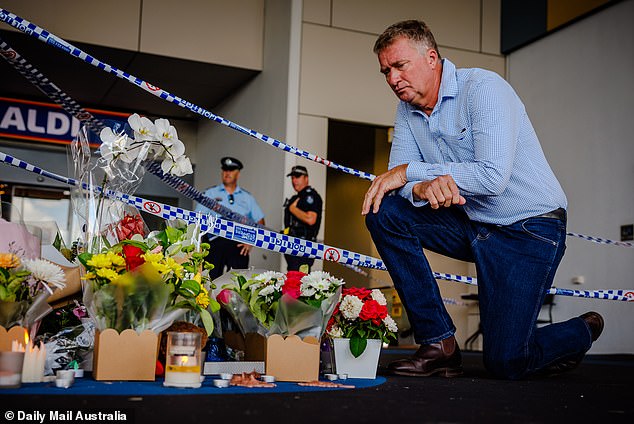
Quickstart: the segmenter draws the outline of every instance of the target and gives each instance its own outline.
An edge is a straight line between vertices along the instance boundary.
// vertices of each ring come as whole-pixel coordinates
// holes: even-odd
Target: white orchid
[[[134,137],[135,141],[147,141],[154,140],[156,136],[156,128],[150,119],[141,116],[135,113],[128,118],[128,122],[130,126],[134,131]]]
[[[128,123],[134,132],[134,138],[129,137],[123,133],[118,134],[109,128],[103,129],[100,134],[101,142],[100,151],[102,158],[107,162],[104,167],[107,172],[113,168],[113,163],[117,160],[127,163],[149,159],[161,161],[161,168],[163,172],[178,176],[182,176],[193,173],[193,168],[190,160],[185,154],[185,144],[179,140],[177,132],[167,119],[159,118],[154,123],[149,119],[135,113],[128,117]]]

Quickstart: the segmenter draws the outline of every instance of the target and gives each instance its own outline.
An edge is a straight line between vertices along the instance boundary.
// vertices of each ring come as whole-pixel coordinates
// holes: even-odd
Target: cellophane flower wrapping
[[[280,334],[285,336],[296,335],[302,338],[312,336],[320,339],[341,295],[341,286],[345,283],[324,271],[314,271],[309,274],[297,271],[290,271],[286,274],[272,271],[267,271],[262,273],[254,274],[248,279],[243,275],[235,273],[235,284],[224,286],[224,290],[218,294],[218,299],[225,309],[229,311],[244,333],[255,332],[263,335]]]

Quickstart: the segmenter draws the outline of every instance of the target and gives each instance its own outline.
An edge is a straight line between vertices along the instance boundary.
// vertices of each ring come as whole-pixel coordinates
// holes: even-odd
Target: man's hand
[[[407,180],[406,174],[407,164],[402,164],[375,178],[365,195],[364,202],[362,208],[362,215],[368,215],[371,205],[374,213],[378,212],[382,200],[385,194],[392,190],[399,188],[406,184]]]
[[[235,245],[239,248],[241,248],[240,253],[240,255],[244,256],[248,256],[253,247],[254,246],[247,244],[242,243]]]
[[[443,175],[432,180],[415,184],[412,190],[413,195],[416,200],[427,200],[432,209],[437,209],[442,206],[447,207],[454,205],[464,205],[466,200],[459,192],[459,190],[453,178],[449,175]]]

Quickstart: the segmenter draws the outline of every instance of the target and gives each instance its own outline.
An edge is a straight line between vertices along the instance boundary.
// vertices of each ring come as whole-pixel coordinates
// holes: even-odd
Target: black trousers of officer
[[[209,275],[212,280],[220,276],[229,270],[234,269],[247,269],[249,262],[249,255],[241,255],[240,252],[242,248],[237,246],[238,242],[220,237],[217,237],[210,241],[208,239],[204,240],[210,244],[210,251],[206,259],[209,262],[215,266],[210,272]]]

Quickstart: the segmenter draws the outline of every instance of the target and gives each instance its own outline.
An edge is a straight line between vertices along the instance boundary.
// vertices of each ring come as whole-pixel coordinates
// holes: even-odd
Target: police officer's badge
[[[313,196],[307,196],[306,198],[306,202],[309,204],[313,204],[314,203],[314,199]]]

